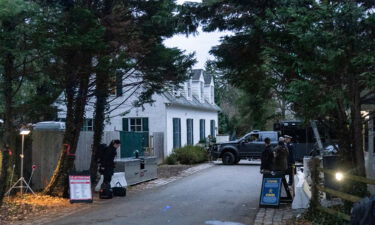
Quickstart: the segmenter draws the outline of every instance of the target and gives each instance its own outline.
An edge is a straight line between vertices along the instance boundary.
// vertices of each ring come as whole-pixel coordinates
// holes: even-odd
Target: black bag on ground
[[[111,184],[104,184],[104,182],[101,186],[101,188],[99,192],[99,198],[102,199],[109,199],[113,198],[113,191],[110,185]]]
[[[100,189],[99,194],[99,198],[102,199],[109,199],[113,198],[113,193],[112,189]]]
[[[126,189],[125,187],[121,187],[123,186],[118,182],[117,181],[116,185],[117,186],[112,188],[113,192],[114,197],[115,196],[119,196],[122,197],[126,196]]]

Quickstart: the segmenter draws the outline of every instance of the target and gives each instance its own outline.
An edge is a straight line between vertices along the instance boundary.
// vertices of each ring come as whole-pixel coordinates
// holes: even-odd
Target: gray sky
[[[229,33],[219,32],[212,32],[208,33],[200,31],[198,35],[186,37],[185,35],[176,35],[169,39],[164,42],[167,47],[176,47],[182,50],[186,50],[186,53],[190,53],[195,52],[195,56],[198,62],[192,67],[198,69],[203,69],[206,61],[214,58],[209,53],[211,47],[219,44],[220,37]],[[180,4],[186,0],[176,0]],[[202,2],[199,0],[189,0],[196,2]]]

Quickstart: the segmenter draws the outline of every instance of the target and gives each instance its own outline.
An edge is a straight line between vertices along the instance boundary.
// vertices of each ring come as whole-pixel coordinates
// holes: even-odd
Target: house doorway
[[[134,157],[135,157],[135,153],[138,149],[139,155],[140,156],[144,156],[144,154],[145,148],[149,147],[149,132],[134,132],[120,131],[121,151],[121,158]]]

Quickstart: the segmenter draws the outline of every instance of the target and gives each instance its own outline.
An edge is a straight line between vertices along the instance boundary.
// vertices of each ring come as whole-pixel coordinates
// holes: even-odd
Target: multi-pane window
[[[81,129],[83,131],[93,131],[93,119],[85,119],[83,123],[83,125]]]
[[[194,145],[193,130],[193,119],[187,119],[187,145]]]
[[[138,118],[123,118],[123,131],[138,132],[149,132],[148,119],[147,117],[140,117]]]
[[[179,118],[173,118],[173,147],[174,149],[182,147],[181,146],[181,119]]]
[[[112,96],[116,96],[118,97],[123,95],[123,89],[122,91],[123,86],[122,83],[123,75],[121,71],[117,71],[115,76],[111,76],[110,79],[110,83],[109,94]]]
[[[113,76],[111,78],[110,76],[109,85],[109,94],[112,96],[116,96],[117,86],[116,78],[117,77]]]
[[[138,132],[142,131],[142,119],[140,118],[132,118],[128,119],[130,120],[130,131],[138,131]]]
[[[205,139],[205,121],[204,119],[200,119],[200,141],[206,140]]]

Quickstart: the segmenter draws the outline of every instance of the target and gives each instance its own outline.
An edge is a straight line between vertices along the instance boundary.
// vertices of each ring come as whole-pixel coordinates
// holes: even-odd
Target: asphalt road
[[[124,198],[115,198],[93,209],[85,210],[49,224],[60,225],[95,224],[116,225],[185,225],[234,225],[251,224],[256,214],[259,200],[259,194],[261,186],[261,176],[259,173],[259,166],[246,164],[232,166],[216,165],[210,168],[168,184],[163,186],[145,190],[135,193],[130,193]]]

